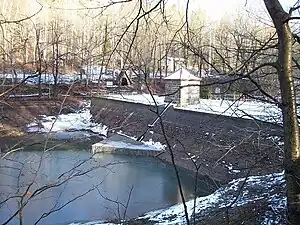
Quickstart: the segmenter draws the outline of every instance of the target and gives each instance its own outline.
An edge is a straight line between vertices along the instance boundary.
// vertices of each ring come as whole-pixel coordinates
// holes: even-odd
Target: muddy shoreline
[[[40,98],[12,99],[8,99],[7,101],[0,103],[1,110],[0,125],[0,148],[4,151],[12,145],[7,143],[15,143],[19,141],[25,142],[28,136],[29,136],[26,132],[26,125],[33,122],[41,115],[56,115],[59,113],[68,113],[73,112],[81,107],[83,99],[79,98],[70,97],[66,98],[66,99],[62,97],[53,99],[46,98],[38,99]]]

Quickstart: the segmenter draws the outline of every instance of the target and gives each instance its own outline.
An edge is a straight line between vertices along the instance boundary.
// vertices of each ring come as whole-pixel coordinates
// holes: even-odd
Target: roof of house
[[[195,76],[188,71],[187,69],[181,68],[180,69],[176,71],[172,74],[164,78],[164,79],[169,80],[191,80],[198,81],[202,80],[200,78]]]

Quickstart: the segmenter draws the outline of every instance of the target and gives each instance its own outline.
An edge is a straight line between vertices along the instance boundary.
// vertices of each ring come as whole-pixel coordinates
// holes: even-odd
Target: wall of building
[[[200,94],[200,86],[190,86],[182,88],[181,87],[180,94],[180,106],[185,106],[193,104],[197,104],[199,102]],[[181,86],[194,85],[200,85],[200,81],[181,81]]]
[[[174,93],[176,94],[166,96],[165,102],[169,102],[173,101],[174,104],[177,104],[181,106],[185,106],[191,104],[195,104],[199,102],[200,94],[200,87],[198,86],[191,86],[180,88],[181,86],[194,85],[200,85],[200,81],[190,81],[170,80],[165,80],[165,90],[167,94],[170,93]]]
[[[176,94],[168,95],[165,97],[165,101],[167,102],[173,102],[175,104],[179,104],[180,102],[180,91],[179,89],[181,84],[180,80],[165,80],[165,90],[166,94],[169,94],[174,93]]]

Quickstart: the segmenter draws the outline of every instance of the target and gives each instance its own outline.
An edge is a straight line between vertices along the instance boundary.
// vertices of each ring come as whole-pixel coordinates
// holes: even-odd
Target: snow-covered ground
[[[81,79],[88,79],[92,82],[98,82],[99,76],[99,74],[92,75],[82,74],[83,75],[75,74],[65,74],[61,75],[62,74],[58,75],[58,83],[70,84]],[[35,74],[26,74],[20,73],[14,74],[8,73],[6,74],[0,74],[0,78],[5,79],[15,79],[19,81],[19,82],[28,77],[33,75]],[[52,74],[42,74],[41,79],[41,83],[46,84],[54,84],[54,78]],[[26,84],[33,85],[38,84],[40,78],[36,77],[32,77],[34,78],[28,78],[25,82]],[[115,75],[111,74],[103,74],[101,75],[101,79],[115,79],[115,78],[119,72],[115,70]]]
[[[72,223],[68,225],[123,225],[121,224],[112,223],[101,221],[93,221],[95,222],[81,223]]]
[[[78,80],[80,79],[80,75],[76,74],[67,74],[63,75],[59,75],[58,78],[58,83],[64,83],[68,84]],[[26,78],[33,75],[34,74],[29,74],[17,73],[16,75],[14,74],[9,73],[5,74],[0,74],[0,78],[5,79],[16,79],[19,81],[21,81]],[[54,78],[52,74],[42,74],[41,78],[41,82],[45,84],[54,84]],[[26,84],[30,84],[34,85],[38,83],[39,82],[39,78],[37,77],[33,77],[35,78],[28,78],[25,82]],[[83,74],[82,79],[86,79],[86,75],[84,75]]]
[[[112,99],[121,101],[137,103],[148,105],[155,105],[155,103],[156,102],[157,105],[161,105],[165,104],[164,101],[164,97],[159,97],[161,96],[154,95],[155,102],[153,100],[153,99],[150,94],[111,94],[103,96],[108,99]]]
[[[238,117],[250,119],[254,118],[259,120],[271,122],[276,123],[280,123],[282,119],[281,118],[281,112],[279,108],[274,105],[266,103],[261,102],[247,101],[239,101],[219,100],[205,99],[201,99],[199,104],[186,106],[187,107],[175,107],[179,109],[201,112],[209,113],[234,117]]]
[[[33,94],[12,94],[8,95],[9,98],[13,98],[26,97],[37,97],[40,95],[37,93]],[[50,94],[48,93],[42,93],[43,96],[47,96]]]
[[[228,207],[232,208],[241,206],[261,200],[266,201],[268,209],[262,217],[261,220],[261,225],[278,224],[282,222],[286,205],[286,198],[278,194],[274,194],[274,189],[282,189],[285,187],[284,172],[280,173],[276,173],[264,176],[251,176],[247,178],[242,178],[234,180],[227,185],[220,188],[210,195],[203,197],[198,197],[196,200],[196,205],[195,210],[197,217],[202,217],[207,215],[215,209],[220,209]],[[168,208],[152,211],[136,219],[147,219],[155,224],[164,225],[185,225],[186,223],[183,205],[179,204]],[[72,223],[72,225],[118,225],[113,223],[107,223],[100,221],[94,221],[96,222],[82,223]],[[194,208],[194,200],[186,202],[188,213],[190,218],[192,217]]]
[[[176,109],[192,111],[208,113],[221,115],[233,117],[239,117],[249,119],[256,119],[269,122],[276,123],[281,123],[282,119],[281,113],[280,109],[276,106],[271,104],[266,103],[257,101],[236,101],[222,100],[204,99],[200,99],[199,103],[195,105],[190,105],[183,107],[174,106]],[[150,94],[110,94],[103,97],[108,99],[112,99],[122,101],[144,104],[149,105],[155,105],[153,100]],[[164,96],[159,96],[155,95],[153,96],[158,106],[159,105],[167,104],[164,101]]]
[[[270,195],[269,193],[271,189],[279,185],[285,185],[284,177],[284,173],[275,173],[265,176],[252,176],[247,178],[243,178],[231,181],[228,185],[219,189],[212,194],[204,197],[197,198],[195,212],[200,216],[204,216],[208,214],[211,209],[218,208],[235,207],[244,205],[262,199],[266,200],[271,208],[276,211],[280,210],[281,211],[285,209],[286,205],[286,199],[278,196]],[[145,218],[160,224],[182,224],[182,225],[186,224],[184,214],[183,205],[179,204],[166,209],[158,210],[151,212],[140,218]],[[193,200],[187,202],[188,213],[191,218],[194,204]],[[276,219],[271,221],[267,217],[262,224],[276,224]],[[236,195],[242,187],[242,192],[235,202]],[[257,194],[253,191],[248,191],[253,188],[256,189]],[[245,181],[244,187],[242,186]]]
[[[40,120],[36,120],[36,121],[27,125],[27,132],[36,132],[45,133],[50,132],[73,131],[78,131],[82,130],[87,131],[91,131],[91,132],[106,136],[108,128],[104,124],[95,123],[91,121],[92,116],[90,112],[90,102],[86,102],[86,103],[82,110],[75,113],[61,114],[57,116],[48,116],[42,115]]]

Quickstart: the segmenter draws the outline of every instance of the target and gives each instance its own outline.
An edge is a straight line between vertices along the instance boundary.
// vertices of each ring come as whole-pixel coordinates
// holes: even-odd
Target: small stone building
[[[201,78],[197,77],[192,74],[187,70],[183,68],[181,68],[169,76],[168,76],[164,78],[165,82],[165,91],[166,93],[165,102],[171,102],[178,105],[179,106],[184,106],[192,104],[196,104],[199,102],[200,94],[200,84]],[[197,85],[199,86],[194,86],[184,87],[188,85]]]
[[[132,82],[126,71],[121,71],[117,77],[116,79],[117,81],[117,85],[122,86],[127,86],[132,84]]]

